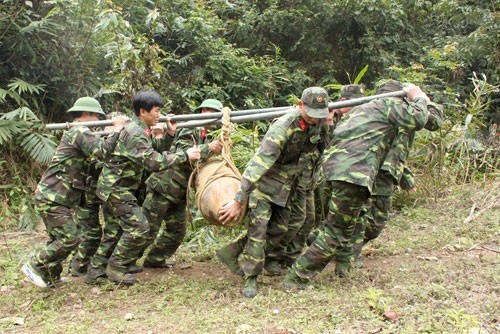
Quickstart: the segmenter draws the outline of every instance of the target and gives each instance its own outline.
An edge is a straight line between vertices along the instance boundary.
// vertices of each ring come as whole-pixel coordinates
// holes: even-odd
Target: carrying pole
[[[244,110],[238,111],[233,111],[230,118],[231,122],[238,123],[277,118],[285,114],[294,107],[290,106],[280,107]],[[195,127],[204,126],[210,124],[221,124],[222,112],[215,112],[213,113],[207,113],[175,115],[170,117],[171,121],[179,122],[176,128]],[[335,102],[330,102],[328,106],[330,110],[345,107],[360,105],[375,99],[393,97],[402,97],[407,94],[403,90],[399,91],[391,92]],[[99,121],[79,122],[56,123],[48,124],[44,127],[48,130],[56,130],[67,129],[74,126],[103,127],[112,125],[112,120],[103,120]],[[159,122],[164,122],[169,118],[166,116],[159,117]]]

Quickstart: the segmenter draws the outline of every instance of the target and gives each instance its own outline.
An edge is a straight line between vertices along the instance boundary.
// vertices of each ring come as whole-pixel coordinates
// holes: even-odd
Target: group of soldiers
[[[169,255],[173,254],[181,243],[185,233],[185,195],[188,179],[193,167],[192,162],[221,152],[222,144],[217,140],[207,143],[206,129],[182,129],[177,132],[177,124],[168,120],[160,126],[158,121],[164,101],[156,91],[141,91],[132,98],[134,116],[130,119],[122,114],[112,118],[111,134],[105,137],[98,136],[85,125],[75,126],[64,132],[60,143],[35,192],[35,205],[45,225],[49,239],[46,245],[34,253],[22,267],[22,271],[31,282],[40,287],[51,287],[61,282],[62,264],[73,252],[70,268],[71,276],[85,276],[85,283],[94,284],[106,278],[116,283],[131,285],[137,282],[134,273],[142,271],[143,267],[164,268],[172,265],[168,260]],[[76,122],[94,121],[105,115],[98,101],[90,97],[84,97],[77,100],[72,108],[68,110]],[[202,113],[222,110],[222,105],[218,100],[207,99],[196,110]],[[99,209],[103,212],[104,223],[102,227],[99,221]],[[137,260],[145,254],[143,266],[137,265]]]
[[[329,95],[320,87],[307,88],[294,109],[271,125],[258,150],[243,173],[239,190],[234,199],[220,210],[220,219],[225,222],[236,219],[247,202],[249,223],[246,233],[217,252],[217,256],[233,273],[243,276],[245,281],[242,292],[245,297],[252,298],[258,293],[257,278],[265,270],[268,275],[284,275],[283,268],[288,268],[283,283],[284,290],[289,291],[306,288],[317,273],[321,272],[330,261],[335,260],[335,272],[342,277],[351,269],[353,258],[358,258],[365,243],[377,237],[387,223],[392,194],[397,184],[409,190],[416,186],[406,167],[406,162],[416,131],[423,129],[436,130],[442,125],[442,111],[417,85],[404,86],[398,81],[390,80],[379,87],[377,94],[404,90],[407,96],[377,99],[353,108],[328,110]],[[314,196],[318,175],[324,178],[329,199],[326,217],[315,231],[311,231],[315,220]],[[348,85],[340,92],[341,100],[363,96],[362,86]],[[310,246],[304,247],[309,238]]]
[[[390,80],[378,88],[377,94],[405,89],[406,96],[377,99],[359,106],[329,110],[330,97],[322,87],[307,87],[295,107],[272,123],[261,144],[244,171],[236,197],[220,209],[220,221],[226,224],[238,219],[247,207],[248,227],[240,237],[216,252],[217,258],[234,273],[244,277],[243,296],[251,298],[258,293],[257,278],[264,270],[267,275],[284,275],[283,288],[288,291],[307,288],[313,277],[331,261],[335,261],[337,274],[342,277],[351,269],[352,260],[360,257],[362,246],[379,235],[387,222],[392,195],[396,186],[409,190],[416,185],[405,163],[417,131],[426,128],[433,131],[441,127],[442,111],[419,87]],[[85,283],[94,284],[106,278],[116,283],[131,285],[137,282],[134,274],[146,268],[166,268],[174,264],[169,260],[181,243],[186,231],[186,192],[189,177],[193,170],[192,162],[222,153],[222,144],[219,140],[207,141],[209,127],[177,129],[175,122],[168,121],[159,127],[158,120],[164,101],[155,91],[142,91],[133,97],[134,117],[117,116],[113,118],[112,134],[102,138],[94,134],[87,126],[76,126],[66,131],[49,166],[43,175],[35,194],[36,205],[46,227],[50,241],[23,265],[22,270],[30,281],[40,287],[52,287],[61,281],[62,263],[73,253],[69,272],[74,276],[85,276]],[[70,110],[77,122],[96,120],[104,114],[98,102],[89,96],[77,100]],[[360,97],[365,94],[361,85],[347,85],[340,92],[340,100]],[[198,113],[221,111],[222,105],[218,100],[207,99],[197,109]],[[314,208],[317,191],[328,194],[327,208]],[[325,219],[318,225],[317,212],[322,210]],[[101,228],[98,212],[102,208],[104,223]],[[142,266],[136,262],[144,256]]]

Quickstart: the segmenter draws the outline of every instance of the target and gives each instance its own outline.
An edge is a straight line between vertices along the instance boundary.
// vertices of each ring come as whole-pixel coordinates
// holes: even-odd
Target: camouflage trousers
[[[238,262],[246,277],[253,277],[261,274],[265,259],[279,260],[282,255],[283,248],[281,241],[286,235],[287,230],[289,210],[287,208],[276,205],[266,199],[264,194],[261,194],[258,190],[254,190],[250,195],[248,209],[248,214],[249,220],[247,232],[235,241],[225,247],[229,251],[236,256],[239,253]]]
[[[34,254],[30,260],[30,264],[38,270],[42,274],[43,278],[49,281],[54,281],[58,279],[63,269],[62,262],[68,257],[78,244],[78,230],[73,216],[74,210],[56,203],[42,200],[35,200],[36,207],[45,225],[49,239],[44,247]]]
[[[373,192],[370,198],[367,211],[362,217],[361,222],[356,229],[351,240],[352,247],[347,247],[339,251],[336,256],[336,263],[347,263],[351,261],[354,256],[359,256],[363,245],[372,240],[378,237],[387,224],[389,217],[389,213],[392,203],[392,197],[394,190],[394,179],[388,172],[380,171],[376,178]],[[359,254],[355,254],[355,249]]]
[[[80,272],[85,272],[91,258],[96,252],[101,240],[102,234],[102,229],[99,217],[99,213],[102,202],[95,194],[95,189],[90,189],[92,190],[84,193],[84,201],[76,211],[77,226],[79,230],[80,240],[78,246],[73,253],[72,267]]]
[[[143,250],[152,245],[146,256],[146,261],[153,263],[159,263],[164,261],[169,257],[173,255],[181,244],[186,233],[186,203],[185,196],[174,200],[170,199],[149,188],[143,206],[143,211],[150,224],[150,233]]]
[[[320,228],[319,234],[316,239],[306,251],[295,262],[291,268],[299,277],[306,280],[311,278],[323,270],[326,265],[333,259],[337,252],[343,248],[349,247],[357,224],[359,224],[359,217],[369,198],[369,193],[368,188],[341,181],[332,181],[332,193],[329,205],[329,212],[326,220]]]
[[[103,209],[104,221],[103,235],[99,246],[91,261],[91,268],[98,271],[103,270],[108,266],[122,273],[126,273],[129,267],[135,263],[143,250],[147,239],[149,235],[149,223],[136,201],[121,202],[119,198],[110,196],[107,202],[104,203]]]
[[[290,201],[290,214],[287,233],[282,243],[285,247],[282,261],[287,265],[290,266],[301,253],[306,244],[306,240],[315,223],[315,207],[314,190],[309,190],[298,187],[294,193],[292,198]]]

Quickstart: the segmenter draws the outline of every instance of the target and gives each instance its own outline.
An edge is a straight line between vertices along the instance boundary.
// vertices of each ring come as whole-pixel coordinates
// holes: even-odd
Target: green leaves
[[[11,141],[15,134],[19,132],[21,128],[21,126],[18,122],[0,119],[0,146],[2,146]]]
[[[40,120],[28,107],[21,107],[12,111],[0,115],[0,148],[5,147],[14,147],[15,150],[20,150],[26,153],[29,157],[42,164],[47,163],[53,156],[55,149],[55,145],[54,140],[51,134],[38,133],[38,130],[44,128]]]
[[[44,164],[50,161],[55,151],[55,146],[52,138],[40,133],[26,133],[26,132],[20,136],[20,145],[22,149],[26,152],[34,159],[38,162]]]

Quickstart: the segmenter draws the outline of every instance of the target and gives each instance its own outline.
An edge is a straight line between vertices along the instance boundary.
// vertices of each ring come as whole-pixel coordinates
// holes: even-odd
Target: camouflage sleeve
[[[195,128],[183,128],[177,134],[175,143],[176,147],[176,151],[181,150],[185,151],[190,148],[194,146],[195,144],[199,142],[199,131],[195,130]],[[196,146],[199,150],[201,155],[201,160],[206,160],[209,156],[209,144],[200,144]]]
[[[411,130],[421,130],[427,122],[428,118],[427,100],[422,97],[417,97],[414,101],[405,103],[398,99],[387,99],[386,104],[389,108],[388,118],[390,122],[399,127],[402,127]]]
[[[134,134],[127,143],[128,155],[132,157],[137,163],[141,165],[149,172],[154,172],[167,169],[174,164],[186,162],[188,158],[184,152],[179,152],[173,153],[166,151],[162,153],[158,153],[143,134]]]
[[[400,180],[399,185],[403,190],[409,190],[415,188],[416,184],[414,175],[408,166],[404,166],[403,172]]]
[[[428,102],[427,105],[428,111],[429,109],[429,114],[427,122],[425,125],[425,128],[430,131],[436,131],[441,128],[444,115],[442,108],[437,104],[432,102]]]
[[[174,140],[174,137],[169,135],[166,132],[165,135],[161,138],[157,138],[153,139],[153,145],[154,149],[158,152],[169,151],[171,147]]]
[[[82,151],[83,154],[88,157],[91,157],[98,160],[106,160],[111,154],[116,146],[120,134],[115,132],[105,138],[97,136],[91,131],[86,127],[79,127],[76,134],[75,141]]]
[[[236,201],[243,203],[247,200],[249,195],[263,175],[272,167],[279,157],[290,135],[286,129],[278,124],[274,123],[264,137],[259,149],[249,162],[242,176],[239,189],[235,197]]]

